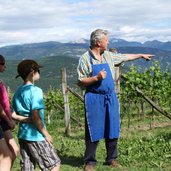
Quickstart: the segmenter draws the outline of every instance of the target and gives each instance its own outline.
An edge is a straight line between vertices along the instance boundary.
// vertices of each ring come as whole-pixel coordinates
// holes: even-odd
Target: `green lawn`
[[[149,130],[149,124],[147,120],[138,124],[135,118],[133,121],[132,125],[128,130],[127,126],[127,122],[126,118],[122,120],[121,131],[121,135],[118,146],[119,150],[119,154],[118,161],[123,166],[119,169],[113,169],[108,166],[104,166],[103,163],[105,159],[105,148],[103,140],[100,141],[97,151],[97,158],[98,162],[96,168],[97,171],[108,171],[112,170],[129,171],[167,171],[171,170],[171,121],[165,118],[158,116],[154,121],[154,128]],[[80,127],[75,123],[71,122],[71,136],[67,138],[64,134],[64,123],[63,116],[58,113],[54,113],[51,119],[51,124],[46,126],[53,137],[54,141],[54,145],[57,150],[62,162],[61,163],[61,171],[79,171],[83,170],[83,156],[85,148],[84,143],[84,127]],[[12,171],[20,171],[19,160],[19,156],[14,164]],[[17,127],[14,133],[16,136]],[[37,166],[36,171],[39,170]]]

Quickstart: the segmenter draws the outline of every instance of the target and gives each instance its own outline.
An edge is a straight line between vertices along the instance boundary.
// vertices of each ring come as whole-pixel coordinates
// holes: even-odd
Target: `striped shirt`
[[[115,73],[114,66],[120,64],[125,61],[127,61],[127,56],[123,54],[117,53],[113,53],[109,51],[105,51],[102,56],[102,61],[100,62],[94,55],[92,61],[94,65],[97,64],[108,63],[112,74],[113,80],[115,77]],[[91,67],[89,51],[88,51],[85,53],[80,57],[78,67],[77,66],[78,80],[80,81],[85,78],[90,77],[91,77],[92,71],[92,67]]]

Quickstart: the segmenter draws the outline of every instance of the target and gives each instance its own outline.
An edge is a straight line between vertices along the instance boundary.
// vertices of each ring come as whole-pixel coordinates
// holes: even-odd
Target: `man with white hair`
[[[77,69],[79,85],[83,86],[86,90],[85,97],[85,142],[86,148],[84,158],[85,166],[84,170],[89,171],[93,170],[96,163],[96,151],[98,143],[100,139],[105,139],[105,142],[107,154],[105,164],[109,165],[113,167],[118,167],[119,165],[116,160],[117,158],[117,144],[119,136],[120,130],[120,121],[119,104],[118,99],[114,90],[114,77],[115,75],[114,70],[114,66],[125,61],[133,60],[141,58],[148,60],[150,60],[153,55],[149,54],[124,54],[114,53],[107,51],[108,43],[109,45],[108,35],[108,31],[101,29],[97,29],[91,33],[90,40],[90,49],[80,57]]]

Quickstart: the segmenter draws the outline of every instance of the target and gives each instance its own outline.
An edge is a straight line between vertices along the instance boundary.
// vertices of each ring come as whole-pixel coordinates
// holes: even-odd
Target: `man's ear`
[[[101,41],[99,39],[97,42],[97,46],[100,47],[101,45]]]

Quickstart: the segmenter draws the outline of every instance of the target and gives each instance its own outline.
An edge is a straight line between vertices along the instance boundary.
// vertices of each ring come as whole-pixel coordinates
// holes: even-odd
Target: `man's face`
[[[102,52],[103,51],[107,50],[108,44],[109,44],[108,37],[109,36],[105,35],[104,36],[100,42],[100,47]]]

